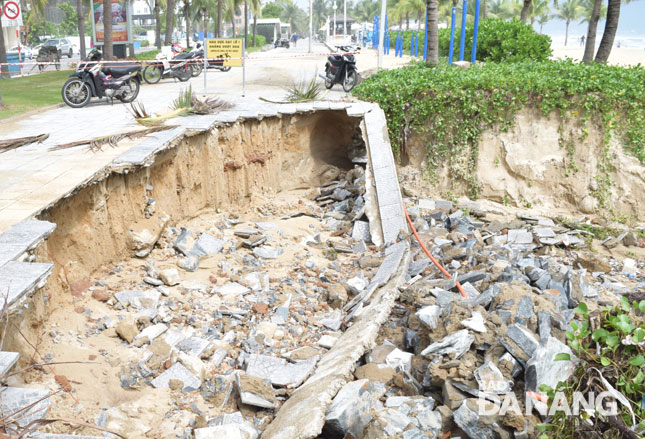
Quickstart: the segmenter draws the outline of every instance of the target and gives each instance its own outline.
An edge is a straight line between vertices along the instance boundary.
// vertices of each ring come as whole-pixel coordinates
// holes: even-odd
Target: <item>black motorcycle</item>
[[[195,71],[200,70],[195,76],[199,75],[202,69],[201,66],[193,68],[193,66],[199,64],[198,60],[190,58],[181,54],[169,59],[165,54],[159,53],[156,57],[155,61],[148,62],[143,71],[143,77],[146,82],[150,84],[158,83],[163,78],[175,78],[182,82],[188,81],[193,75]]]
[[[228,54],[223,54],[214,59],[209,59],[207,63],[207,68],[212,69],[216,69],[225,72],[231,71],[231,66],[224,66],[224,58],[228,58]],[[193,77],[198,76],[203,69],[204,61],[203,63],[204,52],[201,44],[198,43],[195,49],[189,53],[192,54],[192,59],[197,60],[197,59],[201,62],[199,65],[199,73],[193,73]],[[193,64],[194,71],[196,64]]]
[[[101,62],[102,53],[95,48],[81,62],[76,70],[64,84],[61,92],[64,102],[72,108],[81,108],[88,104],[92,97],[118,99],[122,102],[127,103],[134,101],[138,95],[140,89],[141,77],[140,73],[141,65],[129,65],[123,66],[116,64],[110,66]]]
[[[341,84],[345,92],[350,92],[358,82],[359,76],[356,67],[355,57],[350,54],[345,54],[341,55],[332,55],[328,57],[328,61],[325,66],[325,76],[320,75],[325,81],[325,87],[330,90],[334,84]],[[349,52],[357,49],[355,49],[349,46],[338,46],[337,48],[344,52]]]

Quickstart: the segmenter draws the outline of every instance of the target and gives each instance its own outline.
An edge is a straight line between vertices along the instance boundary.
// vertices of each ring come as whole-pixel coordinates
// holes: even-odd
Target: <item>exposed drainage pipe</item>
[[[403,206],[404,212],[409,225],[413,233],[421,247],[437,268],[448,278],[453,278],[450,274],[431,254],[421,239],[416,230],[410,218],[406,208]],[[456,286],[459,291],[463,297],[468,298],[462,287],[460,283],[456,280]]]

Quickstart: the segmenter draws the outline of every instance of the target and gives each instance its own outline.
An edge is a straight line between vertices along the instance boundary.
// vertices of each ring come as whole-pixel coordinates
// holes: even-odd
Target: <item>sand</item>
[[[640,64],[645,66],[645,48],[619,48],[614,46],[608,60],[609,64],[616,65],[623,65],[623,66]],[[553,57],[559,59],[570,58],[579,62],[582,58],[584,53],[584,47],[575,42],[567,46],[552,46],[553,53]]]

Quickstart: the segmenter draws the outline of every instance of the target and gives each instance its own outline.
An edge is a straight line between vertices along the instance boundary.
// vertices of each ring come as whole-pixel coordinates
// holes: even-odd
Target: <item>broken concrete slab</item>
[[[37,245],[48,237],[56,229],[56,224],[51,222],[31,219],[27,219],[20,222],[11,227],[0,235],[0,249],[6,246],[19,246],[23,248],[22,253],[34,249]]]
[[[240,373],[236,375],[236,380],[241,400],[243,404],[251,405],[257,407],[272,409],[277,406],[274,391],[269,380],[249,375],[249,374]]]
[[[19,353],[15,352],[0,351],[0,377],[6,375],[14,366],[17,362],[19,357]]]
[[[119,302],[119,303],[125,307],[131,306],[137,309],[156,309],[158,306],[160,296],[160,292],[153,290],[148,290],[144,291],[138,290],[124,290],[115,294],[114,296]]]
[[[445,337],[440,341],[431,344],[421,352],[421,356],[428,356],[433,354],[440,355],[448,355],[455,359],[459,358],[467,352],[475,339],[465,328]]]
[[[49,390],[43,389],[38,389],[11,387],[2,387],[0,390],[0,406],[6,423],[10,424],[15,420],[22,428],[34,421],[40,419],[45,419],[50,405]],[[25,407],[31,407],[25,411]]]
[[[165,371],[150,383],[156,388],[168,388],[171,380],[179,380],[183,383],[182,392],[191,392],[199,389],[202,383],[201,380],[194,375],[184,366],[180,363],[174,363],[169,369]]]
[[[385,391],[385,387],[382,383],[372,382],[366,379],[349,382],[344,385],[336,395],[333,400],[327,412],[325,425],[323,431],[323,435],[336,436],[346,436],[349,434],[353,437],[359,437],[363,430],[371,420],[371,416],[370,411],[380,405],[378,400]]]
[[[223,296],[228,296],[232,295],[237,296],[246,294],[251,291],[249,288],[242,285],[236,282],[232,282],[221,286],[213,287],[213,292],[220,294]]]
[[[53,269],[53,264],[10,261],[0,267],[0,300],[4,301],[6,299],[8,306],[13,307],[21,302],[33,291],[44,286]]]
[[[539,391],[539,386],[545,384],[551,388],[555,388],[558,382],[567,380],[574,373],[577,358],[568,346],[553,337],[549,337],[547,341],[537,347],[527,364],[525,375],[525,386],[526,390]],[[569,355],[570,360],[562,360],[556,361],[555,358],[560,353]]]
[[[313,371],[319,358],[315,357],[293,363],[289,363],[283,359],[264,355],[252,354],[248,357],[246,370],[247,374],[264,379],[268,379],[273,386],[295,388],[301,385]]]

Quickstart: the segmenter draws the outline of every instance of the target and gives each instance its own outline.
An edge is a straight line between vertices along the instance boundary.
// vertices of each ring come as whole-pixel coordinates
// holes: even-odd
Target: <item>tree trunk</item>
[[[540,24],[540,34],[544,33],[543,32],[543,24]]]
[[[112,0],[103,0],[103,10],[104,38],[103,55],[104,59],[109,60],[113,58],[113,40],[112,29]]]
[[[253,29],[253,33],[252,46],[255,47],[256,45],[257,26],[257,14],[254,15]]]
[[[0,109],[4,109],[5,108],[2,98],[1,94],[0,96]]]
[[[165,32],[164,45],[168,46],[172,43],[172,39],[174,16],[175,3],[174,0],[167,0],[166,17],[166,28]]]
[[[438,31],[438,0],[427,0],[428,16],[428,47],[427,62],[432,65],[438,65],[438,54],[439,50]]]
[[[564,42],[565,47],[567,46],[568,38],[568,30],[570,22],[570,20],[568,20],[566,21],[565,34],[565,44]]]
[[[523,7],[522,7],[520,20],[524,23],[526,23],[528,18],[529,13],[532,5],[532,0],[523,0]]]
[[[597,26],[599,19],[602,0],[594,0],[593,8],[590,19],[588,25],[587,37],[586,37],[584,54],[583,57],[583,62],[588,65],[592,60],[594,55],[596,34],[597,32]]]
[[[232,11],[231,14],[232,33],[232,37],[235,37],[235,11]]]
[[[418,25],[417,27],[417,31],[420,32],[421,28],[421,24],[422,14],[420,11],[417,15],[417,21]]]
[[[77,25],[79,34],[80,44],[80,55],[81,59],[86,58],[85,35],[85,21],[84,23],[85,15],[83,9],[83,0],[77,0]]]
[[[203,14],[203,29],[204,37],[202,38],[206,39],[207,37],[207,28],[208,20],[207,11],[205,8],[202,10]]]
[[[244,44],[248,44],[248,1],[246,0],[244,2]]]
[[[188,0],[184,0],[185,6],[185,10],[186,32],[186,48],[189,49],[190,47],[190,30],[191,32],[190,17],[189,11],[190,7],[190,1]]]
[[[406,30],[410,30],[410,23],[409,16],[409,12],[406,12]]]
[[[481,2],[482,18],[485,19],[488,17],[488,11],[487,4],[487,0],[482,0]]]
[[[606,63],[610,55],[618,25],[620,10],[621,0],[609,0],[605,27],[599,48],[596,54],[595,61],[599,63]]]
[[[0,75],[0,79],[4,79],[9,77],[8,73],[7,58],[4,37],[2,25],[2,21],[0,18]]]
[[[159,0],[155,0],[154,12],[155,18],[155,44],[157,48],[157,49],[161,49],[162,44],[161,43],[161,16],[160,11]]]
[[[222,12],[223,0],[218,0],[217,13],[217,17],[216,30],[217,38],[221,38],[221,29],[222,19],[221,21]]]

